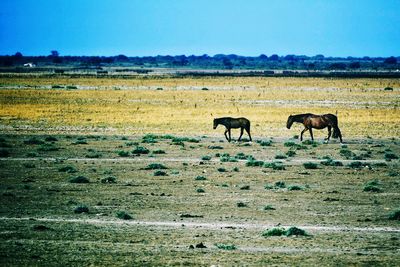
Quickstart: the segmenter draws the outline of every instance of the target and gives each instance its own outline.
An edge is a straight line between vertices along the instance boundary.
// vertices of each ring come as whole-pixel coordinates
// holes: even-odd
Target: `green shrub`
[[[33,137],[29,139],[24,141],[24,144],[31,145],[40,145],[44,144],[44,141],[37,139],[39,138]]]
[[[55,89],[60,89],[65,87],[61,85],[52,85],[52,87],[50,88]]]
[[[67,87],[66,85],[66,89],[78,89],[77,86],[72,85],[68,85]]]
[[[272,168],[274,170],[285,170],[285,166],[280,163],[274,162],[270,163],[265,163],[263,166],[266,168]]]
[[[205,155],[207,156],[204,156],[200,159],[207,161],[211,160],[211,156]]]
[[[387,151],[384,156],[385,160],[390,161],[394,159],[398,159],[399,158],[396,154],[392,153],[388,153]]]
[[[169,175],[165,172],[160,170],[158,170],[154,172],[154,176],[167,176]]]
[[[132,152],[132,154],[138,155],[143,154],[148,154],[150,152],[149,149],[146,148],[141,146],[136,146],[136,147]]]
[[[36,167],[35,164],[31,163],[27,162],[29,163],[25,163],[22,165],[26,168],[35,168]]]
[[[289,147],[295,147],[298,145],[294,142],[288,141],[290,142],[286,142],[285,141],[284,146]]]
[[[75,167],[68,165],[67,166],[61,167],[57,170],[60,172],[72,173],[76,173],[77,171],[77,169]]]
[[[235,172],[239,172],[239,168],[238,167],[234,167],[233,170]]]
[[[275,187],[278,188],[285,188],[286,186],[285,182],[281,181],[277,181],[276,183],[275,181]]]
[[[45,139],[46,142],[55,142],[59,140],[55,137],[51,136],[47,136]]]
[[[341,155],[347,159],[349,159],[354,156],[354,153],[351,151],[347,149],[342,147],[342,148],[339,153],[341,154],[339,155]]]
[[[205,193],[205,190],[202,188],[197,188],[196,191],[198,193]]]
[[[87,158],[101,158],[102,156],[102,154],[98,152],[91,152],[87,154],[84,156]]]
[[[291,227],[287,230],[286,231],[285,235],[288,236],[307,236],[308,234],[302,229],[295,227]]]
[[[281,236],[286,234],[286,233],[285,229],[281,228],[271,228],[273,229],[268,229],[263,232],[262,235],[262,236],[266,237],[277,236]]]
[[[286,152],[286,156],[290,157],[294,157],[296,154],[296,152],[292,150],[290,150]]]
[[[249,160],[246,162],[246,166],[256,167],[263,166],[264,164],[264,162],[263,161],[255,160]]]
[[[74,210],[74,213],[80,214],[81,213],[87,213],[89,212],[89,208],[85,205],[81,205],[77,206]]]
[[[307,162],[303,164],[304,168],[307,169],[317,169],[318,167],[319,166],[315,163],[311,162]]]
[[[275,154],[275,159],[285,159],[288,157],[286,155],[278,154],[276,156]]]
[[[355,162],[351,162],[348,166],[351,168],[361,168],[363,167],[363,163],[359,161],[353,161]]]
[[[243,202],[237,202],[237,207],[247,207],[247,205]]]
[[[339,161],[335,161],[335,160],[329,158],[329,159],[326,160],[321,162],[322,165],[327,166],[343,166],[343,163]]]
[[[270,140],[264,141],[260,140],[262,141],[258,141],[256,142],[260,144],[259,145],[264,147],[269,146],[273,145],[272,144],[272,141]]]
[[[224,168],[221,167],[217,169],[219,172],[224,172],[228,171]]]
[[[69,180],[71,184],[72,183],[88,183],[90,182],[88,178],[84,176],[76,176],[78,177],[74,177]]]
[[[203,176],[197,176],[195,179],[195,180],[199,181],[203,181],[208,179],[207,178]]]
[[[36,157],[39,155],[35,152],[29,152],[25,155],[28,157]]]
[[[385,87],[384,90],[387,91],[393,91],[393,88],[391,87]]]
[[[378,186],[382,184],[381,183],[379,180],[375,179],[374,180],[368,181],[364,186],[363,191],[368,192],[382,192],[382,189]]]
[[[264,206],[264,210],[276,210],[273,206],[269,205],[265,205],[267,206]]]
[[[218,249],[227,250],[235,250],[237,249],[235,245],[231,244],[216,243],[215,245]]]
[[[290,191],[294,191],[303,190],[303,187],[302,187],[298,185],[291,185],[286,188]]]
[[[157,136],[152,134],[148,134],[144,136],[143,135],[142,142],[143,143],[157,143]]]
[[[240,190],[250,190],[250,186],[249,185],[245,185],[241,187],[240,186]]]
[[[168,169],[165,165],[158,163],[152,163],[150,164],[146,167],[143,169],[148,170],[155,170]]]
[[[394,212],[390,213],[388,218],[391,220],[400,220],[400,210],[395,210],[397,211],[392,211]]]
[[[302,142],[302,144],[307,145],[312,145],[314,147],[318,146],[318,143],[314,141],[308,140],[306,140]]]
[[[117,178],[113,176],[109,176],[101,179],[101,183],[116,183],[117,179]]]
[[[117,154],[121,157],[128,157],[129,156],[129,152],[127,151],[120,150],[122,151],[117,151]]]
[[[381,168],[385,168],[389,166],[385,163],[383,162],[377,162],[379,163],[375,163],[374,166],[374,167]]]
[[[155,150],[151,153],[156,154],[165,154],[167,153],[163,150],[162,150],[158,149],[160,150]]]
[[[131,215],[124,211],[118,211],[116,214],[117,218],[125,220],[130,220],[134,218]]]
[[[221,146],[215,145],[211,145],[213,146],[208,146],[208,149],[223,149],[223,147]]]
[[[4,149],[0,149],[0,158],[10,157],[8,156],[10,156],[10,152],[9,151]]]

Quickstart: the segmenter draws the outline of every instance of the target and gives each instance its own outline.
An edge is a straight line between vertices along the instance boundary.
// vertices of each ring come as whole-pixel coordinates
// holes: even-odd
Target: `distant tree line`
[[[322,70],[349,70],[353,71],[358,70],[396,70],[400,68],[400,57],[338,57],[326,57],[320,54],[315,56],[295,55],[289,55],[281,56],[274,54],[269,56],[262,54],[256,57],[243,56],[232,54],[227,55],[223,54],[218,54],[211,56],[206,54],[198,56],[192,55],[188,56],[184,55],[169,56],[171,55],[160,56],[129,57],[124,55],[110,56],[61,56],[55,49],[47,56],[24,56],[19,51],[13,55],[0,56],[0,67],[19,67],[29,62],[37,66],[46,67],[58,65],[76,67],[100,67],[104,66],[141,67],[149,68],[153,67],[168,68],[233,69],[266,69],[307,70],[311,71]]]

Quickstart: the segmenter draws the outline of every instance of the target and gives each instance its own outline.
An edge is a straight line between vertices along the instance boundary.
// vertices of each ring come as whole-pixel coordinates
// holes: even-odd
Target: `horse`
[[[340,130],[338,126],[338,121],[337,116],[333,114],[316,115],[309,113],[305,113],[307,114],[289,115],[287,122],[287,127],[289,130],[294,122],[301,123],[304,125],[305,129],[303,129],[301,133],[300,140],[301,142],[303,139],[303,133],[309,130],[312,140],[314,140],[312,130],[312,128],[319,129],[323,129],[327,127],[328,129],[328,136],[326,140],[328,142],[331,136],[331,130],[333,127],[333,131],[332,138],[339,138],[342,144],[342,135]]]
[[[220,118],[215,118],[213,122],[213,129],[216,129],[219,124],[224,125],[226,128],[224,134],[228,142],[232,141],[231,140],[231,129],[234,128],[240,128],[241,130],[240,135],[238,141],[240,141],[243,134],[244,129],[245,129],[249,137],[250,141],[252,141],[252,140],[250,132],[250,121],[246,118],[242,117],[240,118],[222,117]],[[228,139],[227,133],[229,134],[229,138]]]

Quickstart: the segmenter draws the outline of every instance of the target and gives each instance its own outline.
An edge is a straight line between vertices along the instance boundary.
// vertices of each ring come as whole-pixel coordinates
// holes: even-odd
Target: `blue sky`
[[[76,55],[109,56],[123,54],[130,56],[180,55],[225,54],[236,54],[248,56],[269,55],[274,54],[283,55],[292,54],[312,56],[318,54],[329,56],[400,56],[400,0],[296,0],[123,0],[0,0],[0,55],[14,54],[19,51],[24,55],[49,55],[51,50],[57,50],[62,55]]]

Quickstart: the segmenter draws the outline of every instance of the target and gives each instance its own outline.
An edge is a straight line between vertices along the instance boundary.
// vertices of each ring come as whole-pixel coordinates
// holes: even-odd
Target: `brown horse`
[[[240,141],[243,134],[244,129],[245,129],[249,136],[250,141],[252,141],[252,139],[250,133],[250,122],[248,119],[241,117],[243,118],[241,118],[221,117],[223,118],[215,118],[213,122],[213,129],[216,129],[219,124],[224,125],[226,128],[224,134],[228,142],[232,141],[231,140],[231,129],[234,128],[240,128],[241,130],[240,135],[238,141]],[[229,138],[228,139],[227,133],[229,134]]]
[[[294,122],[301,123],[305,126],[305,129],[301,131],[300,141],[304,140],[303,139],[303,133],[309,130],[312,140],[314,140],[312,130],[312,128],[319,129],[323,129],[328,127],[328,134],[327,141],[329,141],[331,134],[331,130],[333,127],[333,133],[332,138],[339,138],[341,143],[343,142],[341,132],[338,126],[338,121],[337,116],[332,114],[316,115],[309,113],[306,114],[290,115],[287,121],[287,127],[289,130]]]

